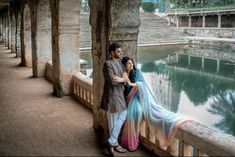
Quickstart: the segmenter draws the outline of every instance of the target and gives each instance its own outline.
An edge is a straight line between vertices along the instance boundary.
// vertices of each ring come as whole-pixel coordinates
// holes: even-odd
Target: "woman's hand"
[[[117,77],[119,76],[114,75],[113,77],[113,81],[120,83],[125,82],[125,78]]]

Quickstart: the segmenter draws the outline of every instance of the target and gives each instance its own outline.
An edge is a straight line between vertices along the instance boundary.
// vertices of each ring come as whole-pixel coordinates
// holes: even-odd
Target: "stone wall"
[[[233,29],[220,29],[214,28],[216,29],[210,28],[211,29],[194,28],[191,29],[189,28],[183,30],[188,34],[193,36],[206,37],[224,38],[235,38],[235,28]]]

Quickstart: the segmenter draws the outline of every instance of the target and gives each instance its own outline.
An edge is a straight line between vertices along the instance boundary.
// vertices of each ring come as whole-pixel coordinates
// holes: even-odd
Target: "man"
[[[126,152],[126,149],[122,148],[119,144],[118,141],[118,137],[122,126],[126,118],[127,112],[126,108],[126,104],[124,96],[124,83],[125,79],[121,77],[124,71],[124,68],[120,60],[121,54],[122,56],[122,51],[120,45],[116,43],[112,43],[109,48],[109,52],[111,56],[111,59],[109,59],[105,62],[103,71],[104,75],[105,82],[104,85],[104,93],[102,99],[101,108],[105,110],[107,113],[109,128],[109,132],[110,136],[107,142],[107,153],[114,155],[113,154],[113,150],[122,153]],[[118,81],[114,81],[113,77],[116,76],[119,78]]]

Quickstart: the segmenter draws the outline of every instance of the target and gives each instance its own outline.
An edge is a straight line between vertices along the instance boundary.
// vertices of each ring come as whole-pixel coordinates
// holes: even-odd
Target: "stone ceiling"
[[[0,0],[0,10],[5,7],[9,5],[9,3],[13,0]]]

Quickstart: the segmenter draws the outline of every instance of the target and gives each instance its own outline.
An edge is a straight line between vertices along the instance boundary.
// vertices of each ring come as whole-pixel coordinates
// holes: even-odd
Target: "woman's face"
[[[126,67],[125,67],[127,71],[134,69],[133,68],[133,64],[132,60],[129,59],[126,63]]]

